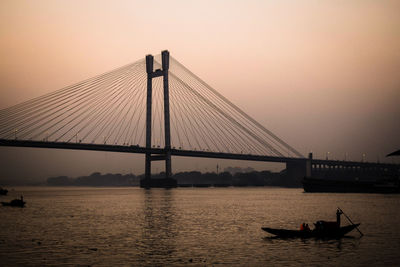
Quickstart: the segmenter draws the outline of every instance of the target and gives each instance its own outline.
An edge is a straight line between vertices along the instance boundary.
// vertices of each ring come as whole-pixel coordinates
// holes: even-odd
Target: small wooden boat
[[[261,229],[278,237],[285,238],[309,238],[313,237],[313,231],[309,230],[310,231],[304,230],[295,230],[279,229],[266,227],[262,227]]]
[[[26,203],[25,200],[24,202],[22,196],[21,199],[15,199],[9,202],[1,202],[2,205],[5,206],[22,207],[24,207]]]
[[[314,223],[315,227],[312,231],[307,224],[303,223],[300,230],[295,230],[279,229],[266,227],[262,227],[261,229],[278,237],[285,238],[340,238],[342,237],[354,229],[357,229],[361,236],[364,234],[358,229],[359,223],[355,224],[338,206],[336,214],[336,221],[325,221],[321,220]],[[341,220],[340,218],[342,214],[346,217],[351,224],[346,226],[341,227]]]
[[[321,227],[321,228],[317,227],[312,230],[296,230],[278,229],[266,227],[262,227],[261,229],[278,237],[285,238],[338,238],[342,237],[360,225],[360,223],[356,224],[341,227],[329,227],[325,228]]]
[[[1,187],[0,188],[0,195],[7,195],[8,191],[8,190]]]

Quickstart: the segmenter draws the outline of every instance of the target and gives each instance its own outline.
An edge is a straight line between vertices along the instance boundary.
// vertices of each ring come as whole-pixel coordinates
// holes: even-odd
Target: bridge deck
[[[61,142],[37,141],[17,140],[0,139],[0,146],[23,147],[49,148],[56,149],[84,150],[95,151],[117,152],[124,153],[139,153],[143,154],[147,152],[154,154],[162,154],[166,152],[163,148],[155,148],[147,149],[143,147],[133,145],[131,146],[127,146],[104,144],[71,143]],[[171,149],[171,155],[175,156],[190,157],[215,158],[223,159],[240,160],[252,161],[275,162],[285,163],[290,162],[303,162],[307,160],[307,158],[302,158],[280,157],[256,155],[223,153],[217,152]],[[353,166],[355,165],[360,166],[399,167],[399,164],[380,163],[362,162],[348,161],[328,160],[312,159],[312,164],[338,165],[345,166]]]
[[[59,142],[15,140],[0,139],[0,146],[23,147],[49,148],[56,149],[84,150],[129,153],[139,153],[143,154],[147,152],[154,154],[161,154],[165,153],[165,149],[161,148],[156,148],[146,149],[148,148],[133,145],[129,146],[102,144],[73,143]],[[277,162],[286,162],[303,161],[307,159],[303,158],[278,157],[270,156],[253,155],[243,154],[237,154],[203,151],[199,151],[175,149],[171,149],[171,155],[177,156],[190,157],[216,158],[225,159],[230,159],[254,161]]]

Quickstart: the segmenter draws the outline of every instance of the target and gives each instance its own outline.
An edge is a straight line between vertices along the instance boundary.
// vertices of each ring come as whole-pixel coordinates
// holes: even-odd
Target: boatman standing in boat
[[[341,220],[340,217],[343,212],[338,208],[336,213],[337,221],[337,226],[340,227]]]

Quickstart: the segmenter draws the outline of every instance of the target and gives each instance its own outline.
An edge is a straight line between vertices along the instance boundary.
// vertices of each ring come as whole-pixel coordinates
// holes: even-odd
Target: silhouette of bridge
[[[172,179],[171,156],[199,157],[287,163],[288,176],[304,177],[310,176],[312,168],[366,169],[370,168],[382,170],[399,166],[390,164],[324,160],[313,160],[311,153],[307,158],[256,121],[169,55],[169,51],[164,51],[155,57],[148,55],[143,59],[78,83],[5,109],[0,111],[0,146],[32,147],[136,153],[145,154],[145,178],[142,182],[142,187],[165,187],[176,186],[176,181]],[[165,160],[165,179],[151,179],[151,161]]]

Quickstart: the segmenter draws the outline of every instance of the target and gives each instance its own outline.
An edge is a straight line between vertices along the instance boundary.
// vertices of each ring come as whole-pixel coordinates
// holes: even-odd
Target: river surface
[[[57,265],[74,266],[212,266],[222,265],[232,266],[400,266],[400,195],[304,193],[302,189],[288,189],[268,187],[256,188],[179,188],[175,189],[103,188],[60,187],[16,187],[6,196],[1,196],[0,201],[10,200],[23,194],[28,206],[24,208],[0,207],[0,266],[53,266]],[[312,223],[320,219],[335,220],[335,212],[338,205],[355,222],[361,222],[360,230],[365,234],[361,239],[356,229],[347,237],[337,240],[294,239],[290,240],[276,239],[259,228],[263,226],[297,229],[302,222]],[[342,224],[349,224],[343,217]]]

